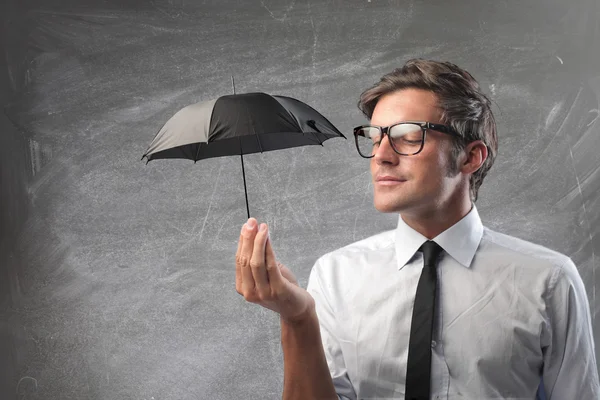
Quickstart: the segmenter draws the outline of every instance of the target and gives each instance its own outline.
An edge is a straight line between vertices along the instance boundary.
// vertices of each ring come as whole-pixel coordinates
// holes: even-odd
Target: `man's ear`
[[[488,156],[488,149],[486,145],[481,140],[477,140],[468,144],[465,148],[463,152],[464,156],[463,161],[460,166],[460,170],[464,173],[471,174],[475,172],[480,169],[483,164]]]

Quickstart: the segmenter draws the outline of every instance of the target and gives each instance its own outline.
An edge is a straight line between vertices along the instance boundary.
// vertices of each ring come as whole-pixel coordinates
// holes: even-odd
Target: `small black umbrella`
[[[195,162],[202,159],[234,155],[241,155],[248,219],[250,216],[243,159],[243,154],[248,154],[295,147],[320,144],[333,137],[346,137],[322,115],[310,106],[294,98],[260,93],[246,93],[223,96],[213,100],[196,103],[183,108],[174,115],[160,130],[142,157],[146,157],[147,161],[157,159],[176,158],[189,159]]]

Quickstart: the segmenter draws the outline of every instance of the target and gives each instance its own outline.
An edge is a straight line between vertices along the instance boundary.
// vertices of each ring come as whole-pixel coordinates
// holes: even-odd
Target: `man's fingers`
[[[244,229],[246,224],[244,224],[240,233],[238,244],[236,252],[236,258],[241,252],[243,241],[243,235]]]
[[[267,235],[265,247],[265,262],[269,281],[272,289],[275,290],[281,289],[283,285],[285,285],[282,275],[275,257],[275,254],[271,244],[271,241],[267,230]]]
[[[245,223],[240,234],[238,242],[238,245],[235,257],[236,271],[236,291],[241,294],[242,290],[242,272],[240,258],[242,247],[244,237],[243,236],[243,230],[245,226]]]
[[[255,236],[252,257],[250,261],[251,270],[258,294],[261,300],[263,296],[267,296],[271,293],[265,263],[265,244],[267,236],[267,227],[264,223],[259,226],[265,229],[263,231],[259,230]]]
[[[252,274],[250,265],[254,244],[254,239],[257,228],[256,227],[256,220],[252,217],[245,227],[242,232],[242,242],[240,254],[238,257],[238,263],[240,264],[242,281],[242,290],[244,294],[246,294],[253,291],[255,287],[255,283]],[[250,222],[254,222],[254,226],[250,227]]]

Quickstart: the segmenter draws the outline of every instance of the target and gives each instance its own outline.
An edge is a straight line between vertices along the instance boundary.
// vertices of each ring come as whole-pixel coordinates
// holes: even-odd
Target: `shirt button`
[[[432,340],[431,342],[431,346],[432,348],[436,347],[437,343],[435,340]]]

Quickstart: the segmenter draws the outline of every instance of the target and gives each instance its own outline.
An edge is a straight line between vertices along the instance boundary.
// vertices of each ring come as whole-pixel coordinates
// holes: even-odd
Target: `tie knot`
[[[422,251],[424,255],[424,265],[429,266],[435,265],[438,257],[443,249],[435,242],[430,240],[424,243],[419,249],[419,251]]]

